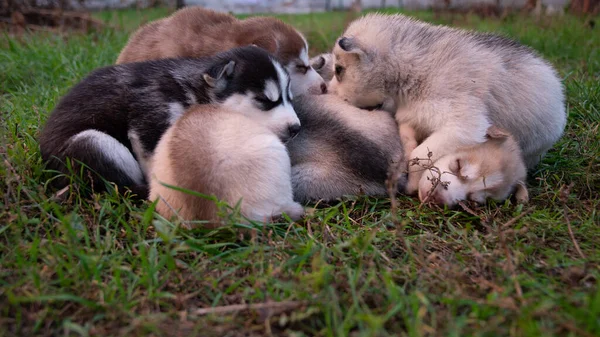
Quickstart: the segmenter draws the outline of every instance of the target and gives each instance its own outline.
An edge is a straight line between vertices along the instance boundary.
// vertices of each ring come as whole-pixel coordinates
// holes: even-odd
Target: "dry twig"
[[[254,310],[266,310],[285,311],[292,310],[307,304],[307,301],[285,301],[283,302],[271,302],[251,304],[240,304],[207,308],[202,308],[194,310],[192,313],[197,315],[218,314],[226,314]]]

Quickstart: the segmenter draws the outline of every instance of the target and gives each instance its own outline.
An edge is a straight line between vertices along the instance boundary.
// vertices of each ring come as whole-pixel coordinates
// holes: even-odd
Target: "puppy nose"
[[[327,85],[325,83],[321,83],[320,88],[321,88],[321,92],[322,94],[326,94],[327,92]]]
[[[288,127],[289,135],[290,138],[292,138],[296,135],[297,135],[301,128],[300,124],[293,124]]]

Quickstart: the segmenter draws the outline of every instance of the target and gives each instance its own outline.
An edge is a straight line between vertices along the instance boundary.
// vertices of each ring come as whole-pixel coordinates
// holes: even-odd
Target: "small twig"
[[[478,214],[465,203],[463,202],[465,201],[460,200],[459,202],[458,200],[458,205],[464,210],[468,213],[472,215],[481,219],[481,216]]]
[[[205,308],[195,309],[192,313],[197,315],[218,314],[225,314],[253,310],[259,310],[272,309],[281,311],[292,310],[307,304],[307,301],[286,301],[282,302],[273,302],[250,304],[242,304]]]
[[[560,192],[559,198],[563,205],[563,209],[565,221],[566,221],[569,235],[574,245],[575,249],[582,259],[586,259],[585,255],[584,255],[579,246],[576,240],[571,226],[571,222],[568,215],[568,209],[567,204],[568,196],[572,187],[575,186],[573,182],[567,186],[562,185]]]
[[[520,214],[511,219],[501,226],[501,229],[505,229],[513,225],[520,219],[532,212],[534,209],[534,207],[533,207],[524,211]]]

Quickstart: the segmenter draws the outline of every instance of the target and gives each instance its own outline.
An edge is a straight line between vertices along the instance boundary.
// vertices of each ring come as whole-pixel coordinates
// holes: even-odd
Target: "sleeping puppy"
[[[359,109],[350,105],[334,95],[306,96],[295,97],[293,102],[294,108],[302,125],[300,132],[287,143],[292,165],[292,183],[295,200],[302,203],[320,200],[330,201],[348,195],[361,195],[384,196],[388,194],[385,183],[390,165],[402,161],[399,165],[405,167],[406,163],[403,158],[402,144],[395,121],[390,113],[383,111],[370,111]],[[398,188],[403,191],[406,181],[405,174],[398,180]]]
[[[273,131],[283,139],[293,136],[301,126],[291,104],[290,82],[288,74],[279,63],[263,49],[250,46],[230,50],[208,58],[167,59],[125,64],[97,69],[76,85],[62,98],[49,117],[41,133],[40,146],[42,157],[50,169],[69,174],[69,168],[66,162],[68,158],[86,165],[95,191],[104,190],[102,178],[117,185],[122,190],[129,188],[143,198],[147,197],[146,182],[147,164],[161,136],[192,104],[216,104],[266,123],[274,123],[278,129]],[[68,178],[56,181],[58,189],[68,184]],[[73,169],[78,172],[82,166],[75,162]]]
[[[255,111],[243,112],[219,105],[197,105],[189,109],[161,138],[150,166],[150,202],[159,199],[156,209],[163,217],[170,219],[176,215],[184,220],[203,220],[208,221],[207,227],[215,227],[222,223],[221,216],[226,215],[229,209],[221,209],[212,197],[225,202],[232,207],[239,203],[242,216],[253,221],[267,222],[286,214],[293,220],[298,220],[304,213],[303,207],[292,199],[292,190],[290,178],[290,160],[285,147],[277,134],[278,128],[287,126],[285,120],[252,118],[253,115],[266,115],[259,108],[249,108]],[[209,198],[204,198],[173,189],[164,185],[170,185],[201,193]],[[280,95],[288,94],[280,91]]]
[[[293,95],[297,95],[306,93],[319,94],[326,92],[326,85],[323,80],[310,66],[308,54],[308,44],[305,38],[298,30],[276,18],[270,17],[252,17],[240,20],[231,15],[195,6],[191,6],[179,10],[168,17],[151,22],[140,27],[131,37],[117,59],[117,64],[165,58],[182,57],[206,57],[236,47],[251,45],[255,45],[266,50],[275,56],[288,72],[291,78]]]
[[[527,202],[529,198],[527,189],[525,185],[526,173],[526,168],[520,148],[512,136],[505,130],[492,126],[487,130],[485,142],[474,146],[461,148],[457,152],[445,155],[433,163],[432,168],[425,171],[419,183],[418,197],[422,202],[426,201],[451,207],[456,206],[458,202],[466,200],[484,204],[488,198],[498,201],[506,200],[514,192],[517,202]]]

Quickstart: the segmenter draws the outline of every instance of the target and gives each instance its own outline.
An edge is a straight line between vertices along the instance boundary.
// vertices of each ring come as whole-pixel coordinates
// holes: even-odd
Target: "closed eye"
[[[296,66],[296,71],[303,74],[306,74],[310,67],[305,65],[299,64],[297,65]]]
[[[281,103],[281,98],[277,101],[274,102],[264,95],[255,95],[254,100],[258,102],[262,107],[262,109],[266,110],[267,111],[272,109]]]

